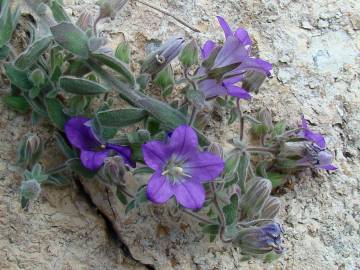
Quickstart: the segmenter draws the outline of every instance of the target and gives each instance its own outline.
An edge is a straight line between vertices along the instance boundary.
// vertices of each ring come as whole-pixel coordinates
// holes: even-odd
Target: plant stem
[[[187,66],[186,68],[185,66],[184,72],[184,76],[186,80],[190,83],[195,91],[197,90],[197,88],[196,84],[193,79],[189,77],[188,70]]]
[[[239,222],[238,225],[248,227],[246,226],[250,226],[254,225],[259,222],[272,222],[275,220],[273,219],[258,219],[256,220],[250,221],[245,223]]]
[[[198,111],[195,105],[193,105],[192,111],[189,122],[189,126],[193,126],[194,122],[195,122]]]
[[[207,219],[198,215],[193,212],[186,209],[182,209],[184,213],[185,213],[202,222],[213,225],[218,225],[217,223]]]
[[[58,173],[64,171],[66,168],[67,170],[68,165],[67,162],[64,163],[56,167],[50,169],[45,172],[45,173],[49,175]]]
[[[133,198],[131,199],[135,198],[135,196],[129,192],[126,188],[122,187],[119,187],[120,190],[126,195],[130,198]]]
[[[220,238],[223,242],[227,243],[231,242],[231,239],[226,239],[224,236],[225,229],[226,225],[226,221],[225,216],[221,208],[216,194],[216,190],[215,183],[211,182],[210,185],[211,191],[213,194],[213,202],[216,209],[219,215],[220,223]]]
[[[187,23],[181,19],[178,18],[174,15],[165,10],[148,3],[141,0],[137,0],[137,2],[149,7],[162,13],[166,15],[171,17],[183,25],[187,27],[193,31],[199,33],[201,32],[197,29],[191,26]]]
[[[240,104],[240,100],[238,97],[237,102],[237,108],[239,115],[240,132],[240,133],[239,137],[242,142],[244,135],[244,115],[241,109]]]

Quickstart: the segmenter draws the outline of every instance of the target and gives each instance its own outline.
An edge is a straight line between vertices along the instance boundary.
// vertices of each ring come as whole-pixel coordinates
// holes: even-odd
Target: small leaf
[[[54,0],[50,2],[50,8],[52,12],[54,18],[58,23],[61,22],[71,22],[71,20],[64,9],[60,2],[58,0]]]
[[[219,225],[211,224],[207,225],[204,225],[206,226],[202,227],[203,232],[211,235],[217,235],[219,231]]]
[[[63,175],[57,174],[52,174],[54,175],[49,175],[47,179],[41,183],[43,184],[47,184],[56,186],[60,187],[68,185],[70,182],[68,177],[64,177]]]
[[[249,167],[250,165],[250,158],[251,158],[249,153],[246,152],[242,154],[240,158],[237,170],[237,182],[243,192],[245,192],[245,185]]]
[[[16,67],[11,64],[5,64],[4,67],[5,67],[6,75],[11,82],[13,84],[19,88],[23,90],[27,90],[31,89],[33,85],[32,84],[30,80],[29,81],[27,72],[17,69]]]
[[[68,76],[64,76],[60,78],[60,86],[64,91],[75,94],[80,95],[94,95],[103,94],[108,92],[108,90],[101,85],[95,82],[89,80]]]
[[[5,96],[4,99],[5,104],[11,108],[12,109],[20,113],[25,113],[29,111],[30,110],[30,106],[29,104],[24,97],[20,96]]]
[[[11,49],[7,46],[2,46],[4,47],[0,47],[0,60],[4,60],[5,59],[9,56],[10,50]]]
[[[50,28],[56,42],[57,42],[65,49],[76,55],[86,59],[89,57],[88,40],[87,34],[71,23],[67,22],[63,22],[59,24]]]
[[[6,45],[10,40],[12,36],[13,31],[15,27],[15,22],[18,16],[16,14],[18,13],[12,14],[11,12],[8,1],[5,1],[1,6],[0,11],[1,9],[0,18],[0,30],[1,28],[0,35],[0,48]]]
[[[68,118],[67,117],[64,113],[63,110],[63,105],[59,100],[55,99],[50,99],[46,98],[44,99],[48,114],[51,121],[58,129],[63,130],[64,128],[64,126]]]
[[[233,176],[237,170],[240,160],[240,154],[238,153],[234,153],[226,159],[225,163],[225,167],[224,171],[226,176],[229,177]]]
[[[84,177],[89,179],[93,178],[96,174],[97,173],[96,171],[92,171],[85,168],[82,164],[80,160],[81,159],[71,159],[73,160],[69,160],[68,163],[69,167],[75,172]]]
[[[68,159],[75,158],[77,157],[77,155],[76,151],[71,148],[65,139],[59,132],[55,132],[54,136],[55,140],[56,141],[59,148],[62,152]]]
[[[275,124],[273,132],[275,136],[279,136],[283,134],[284,133],[286,129],[286,125],[285,121],[280,121]]]
[[[34,63],[39,60],[39,58],[42,54],[48,47],[51,41],[52,41],[52,37],[45,37],[36,41],[28,47],[28,49],[21,54],[19,56],[16,60],[15,62],[15,66],[20,69],[24,70],[28,68]]]
[[[148,167],[139,167],[141,168],[136,168],[136,169],[132,171],[132,175],[143,174],[150,174],[154,173],[154,170]]]
[[[115,53],[115,57],[121,61],[127,64],[131,63],[130,62],[130,47],[128,43],[126,42],[121,42],[117,47]]]
[[[273,189],[274,188],[276,188],[284,184],[286,180],[286,175],[278,173],[268,172],[267,174],[267,178],[271,181]]]
[[[30,89],[29,94],[30,99],[33,99],[37,97],[40,93],[41,89],[38,87],[32,87],[34,88]]]
[[[238,111],[236,107],[233,107],[230,112],[230,117],[228,121],[228,125],[230,125],[234,123],[239,117],[239,115]]]
[[[101,63],[116,71],[126,78],[127,82],[132,85],[136,84],[135,83],[135,79],[133,74],[128,68],[126,65],[116,58],[108,55],[106,54],[98,53],[94,53],[91,55]]]
[[[121,188],[117,188],[117,190],[116,194],[121,203],[125,205],[127,204],[127,199],[126,195],[122,192]]]
[[[97,113],[96,116],[101,126],[106,127],[120,128],[123,127],[137,123],[144,119],[147,115],[147,113],[143,110],[135,108],[124,108],[126,109],[112,110],[102,111]]]
[[[154,80],[154,83],[164,92],[165,90],[170,91],[173,89],[175,83],[174,80],[174,76],[173,71],[170,65],[169,65],[157,74]],[[169,87],[170,89],[170,90],[168,89]]]
[[[237,222],[238,216],[238,196],[237,194],[233,194],[230,199],[230,204],[227,205],[223,207],[223,211],[225,216],[226,224],[227,225],[231,225]]]
[[[186,45],[183,49],[179,58],[180,62],[186,67],[190,67],[190,66],[198,64],[198,48],[196,43],[195,40],[192,40],[191,42]]]

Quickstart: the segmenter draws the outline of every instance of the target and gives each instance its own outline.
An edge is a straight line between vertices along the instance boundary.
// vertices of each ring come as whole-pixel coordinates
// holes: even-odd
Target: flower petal
[[[198,145],[198,138],[196,132],[189,126],[185,125],[181,125],[176,128],[170,138],[170,143],[169,145],[171,149],[171,152],[181,158],[183,157],[187,157],[192,155],[197,151]]]
[[[251,95],[244,89],[240,87],[233,85],[228,85],[226,86],[228,94],[231,96],[237,97],[238,98],[247,100],[251,99]]]
[[[147,143],[142,146],[142,150],[144,158],[145,163],[151,168],[155,170],[162,170],[164,165],[166,165],[167,162],[170,157],[171,153],[169,147],[165,143],[158,141],[152,141]]]
[[[80,158],[83,166],[88,169],[91,170],[96,170],[100,168],[103,164],[105,159],[108,155],[110,150],[105,150],[97,152],[91,151],[81,150]]]
[[[224,45],[220,50],[216,58],[213,68],[218,68],[223,67],[237,63],[245,62],[244,61],[248,58],[249,58],[249,53],[246,49],[244,45],[242,45],[236,37],[229,36],[225,42]]]
[[[206,41],[201,50],[203,60],[206,60],[211,54],[213,50],[216,46],[216,43],[211,40],[207,40],[209,41]]]
[[[209,152],[199,152],[191,157],[182,167],[187,175],[191,175],[195,182],[201,181],[199,182],[209,181],[213,180],[221,174],[224,168],[224,161],[220,157]]]
[[[315,133],[309,130],[304,130],[304,137],[309,140],[312,141],[317,144],[320,148],[324,149],[326,145],[325,139],[321,134]]]
[[[223,17],[219,16],[217,16],[218,21],[223,30],[225,34],[225,36],[226,38],[230,36],[233,36],[233,32],[228,24]]]
[[[243,74],[248,71],[257,71],[262,73],[266,75],[266,76],[270,76],[271,75],[272,65],[266,61],[263,60],[258,58],[251,58],[249,57],[243,61],[237,68],[231,71],[226,74],[228,76],[235,76],[238,74]]]
[[[226,89],[222,84],[217,82],[216,80],[211,79],[207,79],[198,83],[198,86],[200,90],[204,93],[206,98],[212,98],[218,96],[225,96],[227,93]]]
[[[196,210],[201,208],[203,206],[205,199],[205,190],[202,184],[190,181],[186,181],[175,184],[173,187],[174,192],[176,199],[183,207]]]
[[[160,172],[156,172],[151,177],[147,186],[147,196],[149,200],[155,203],[161,204],[166,202],[167,201],[174,195],[172,186],[170,182],[166,180],[166,176],[162,176]]]
[[[122,146],[113,144],[107,144],[107,148],[111,149],[115,151],[122,157],[123,157],[125,164],[126,164],[134,168],[136,167],[136,163],[132,160],[131,159],[131,150],[130,148],[126,146]]]
[[[87,150],[89,151],[96,148],[100,146],[100,144],[93,134],[90,127],[89,127],[84,124],[90,120],[90,119],[83,117],[73,117],[66,123],[64,128],[66,136],[70,143],[75,147],[83,150]]]
[[[333,165],[329,164],[330,165],[326,165],[318,166],[318,167],[325,170],[337,170],[337,167]]]
[[[237,37],[241,44],[245,45],[246,46],[251,46],[252,44],[251,38],[250,37],[247,31],[243,28],[238,28],[235,33],[236,38]]]

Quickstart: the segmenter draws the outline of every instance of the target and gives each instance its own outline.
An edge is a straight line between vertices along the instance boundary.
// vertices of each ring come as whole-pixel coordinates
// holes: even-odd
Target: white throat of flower
[[[179,177],[191,177],[191,176],[185,173],[183,168],[176,166],[172,167],[171,167],[162,172],[162,175],[165,176],[169,176],[175,179]]]

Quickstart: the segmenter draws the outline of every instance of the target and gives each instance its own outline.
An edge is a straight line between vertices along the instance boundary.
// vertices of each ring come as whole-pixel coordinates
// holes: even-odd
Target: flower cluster
[[[205,43],[201,51],[202,55],[203,63],[202,67],[197,71],[197,76],[204,76],[205,78],[199,82],[198,86],[208,99],[218,96],[230,95],[240,99],[250,99],[251,95],[244,88],[237,85],[244,80],[250,72],[256,72],[269,77],[272,65],[265,61],[251,56],[252,42],[248,33],[244,28],[238,28],[234,33],[227,22],[221,17],[217,17],[220,24],[225,34],[226,40],[222,46],[215,43],[214,41],[210,40]]]

